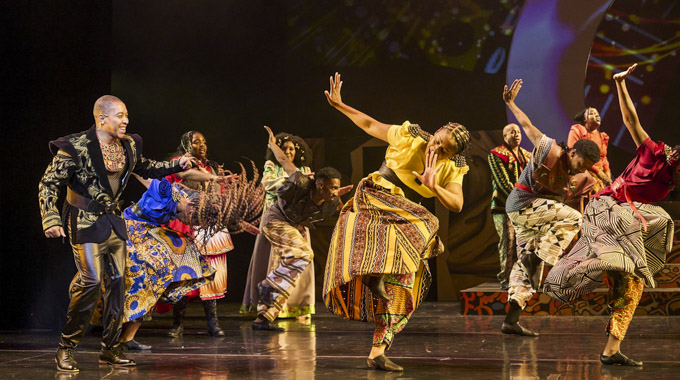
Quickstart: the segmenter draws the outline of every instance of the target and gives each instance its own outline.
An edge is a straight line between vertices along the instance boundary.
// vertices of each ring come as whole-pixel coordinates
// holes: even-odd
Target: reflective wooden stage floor
[[[189,305],[185,335],[177,340],[163,336],[172,325],[170,314],[159,316],[142,326],[136,339],[140,342],[153,345],[151,352],[130,354],[137,362],[137,367],[130,369],[113,369],[97,364],[99,341],[95,335],[87,335],[75,355],[81,367],[80,373],[71,375],[57,372],[53,360],[59,332],[49,331],[0,331],[0,379],[202,379],[329,379],[333,380],[414,378],[452,379],[680,379],[680,317],[635,317],[621,351],[645,363],[643,368],[606,367],[599,364],[598,357],[606,338],[604,331],[607,317],[523,317],[523,323],[542,334],[537,339],[508,336],[499,333],[502,316],[460,316],[458,303],[426,303],[418,310],[403,332],[398,335],[388,355],[406,370],[402,373],[390,373],[366,369],[364,362],[370,348],[373,324],[343,320],[328,313],[322,304],[317,304],[317,312],[308,326],[292,320],[281,320],[278,325],[287,329],[285,333],[251,331],[249,318],[238,315],[236,304],[219,304],[220,323],[226,334],[222,339],[207,336],[202,306],[196,301]]]

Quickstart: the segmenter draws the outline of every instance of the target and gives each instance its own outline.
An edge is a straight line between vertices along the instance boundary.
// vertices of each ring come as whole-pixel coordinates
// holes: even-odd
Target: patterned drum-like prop
[[[209,239],[205,246],[202,244],[204,232],[202,229],[196,229],[195,234],[195,238],[197,242],[197,245],[203,255],[208,256],[216,255],[228,252],[234,249],[234,246],[230,235],[226,229],[219,232]]]

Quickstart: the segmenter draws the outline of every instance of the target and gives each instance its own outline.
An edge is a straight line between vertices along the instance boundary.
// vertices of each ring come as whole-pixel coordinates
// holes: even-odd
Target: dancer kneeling
[[[600,150],[593,141],[585,139],[578,140],[571,149],[565,149],[535,127],[514,101],[522,85],[522,80],[515,80],[509,88],[505,86],[503,99],[534,146],[530,161],[523,171],[506,201],[506,210],[515,230],[517,249],[517,259],[510,272],[508,298],[509,308],[501,329],[501,333],[528,336],[539,335],[518,324],[520,314],[540,284],[544,262],[553,266],[568,247],[581,226],[582,215],[576,210],[566,205],[565,202],[587,193],[595,182],[589,174],[578,174],[584,172],[600,159]]]
[[[330,91],[325,92],[328,102],[370,135],[388,143],[385,160],[379,171],[372,173],[359,183],[355,196],[343,208],[331,240],[324,280],[323,299],[330,312],[348,319],[375,322],[372,346],[367,362],[369,368],[401,372],[402,367],[389,360],[383,353],[391,346],[395,335],[402,330],[415,310],[427,294],[431,279],[427,261],[443,251],[443,245],[436,233],[439,227],[438,219],[418,202],[423,197],[437,197],[448,210],[460,212],[463,205],[462,179],[468,170],[463,153],[470,144],[470,135],[464,126],[454,123],[446,124],[433,135],[423,131],[416,125],[405,122],[401,125],[390,125],[379,122],[342,102],[340,74],[330,78]]]
[[[641,297],[645,285],[655,287],[654,274],[664,267],[667,252],[671,249],[674,230],[673,220],[662,208],[648,203],[662,201],[673,187],[680,185],[680,173],[678,165],[680,145],[672,149],[662,142],[654,142],[642,128],[626,87],[625,78],[636,68],[634,64],[627,71],[613,75],[616,83],[623,120],[637,147],[637,154],[624,171],[613,183],[590,200],[584,212],[582,235],[572,250],[556,264],[547,277],[544,291],[561,302],[569,302],[582,295],[592,292],[604,281],[613,292],[610,304],[611,317],[607,326],[608,340],[599,360],[606,365],[642,366],[642,362],[628,358],[620,352],[620,346]]]
[[[289,176],[278,191],[278,198],[275,204],[271,206],[263,216],[261,225],[263,233],[270,242],[272,247],[271,254],[279,264],[270,270],[265,279],[258,285],[259,293],[258,316],[253,322],[252,329],[257,330],[284,331],[283,329],[270,325],[279,315],[295,286],[300,275],[313,260],[313,253],[310,243],[303,236],[304,227],[312,228],[313,224],[335,214],[341,205],[338,197],[350,191],[352,186],[340,187],[340,173],[334,168],[326,167],[318,170],[312,180],[298,170],[277,144],[274,135],[270,129],[265,126],[269,136],[269,146],[278,161]]]

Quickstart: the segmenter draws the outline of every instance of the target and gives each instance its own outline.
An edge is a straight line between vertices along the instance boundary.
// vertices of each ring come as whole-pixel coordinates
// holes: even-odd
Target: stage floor
[[[250,319],[237,314],[237,304],[218,304],[221,324],[227,335],[221,339],[207,336],[202,306],[198,301],[189,304],[185,335],[176,339],[163,336],[172,325],[170,314],[159,316],[142,326],[136,339],[140,342],[153,345],[152,352],[130,354],[137,362],[137,367],[130,369],[114,369],[98,364],[99,339],[93,335],[86,336],[76,355],[82,371],[74,375],[58,373],[55,368],[54,357],[58,336],[56,331],[0,331],[0,379],[168,379],[240,379],[244,378],[289,379],[394,379],[398,378],[471,379],[678,379],[680,371],[680,317],[635,317],[621,351],[645,363],[643,368],[633,368],[601,366],[597,357],[606,340],[604,330],[607,317],[523,317],[524,324],[542,334],[537,339],[502,335],[499,330],[503,316],[461,316],[459,303],[424,303],[403,332],[398,335],[388,356],[406,369],[403,373],[390,373],[366,369],[365,359],[370,348],[373,326],[369,323],[347,321],[328,313],[322,304],[317,304],[317,312],[308,326],[288,319],[280,321],[278,325],[287,329],[285,333],[251,331]]]

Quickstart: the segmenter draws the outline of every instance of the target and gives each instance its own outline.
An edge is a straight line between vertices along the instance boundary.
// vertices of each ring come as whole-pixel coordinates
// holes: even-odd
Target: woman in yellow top
[[[328,102],[370,135],[389,143],[381,169],[371,174],[359,183],[354,197],[343,208],[331,240],[324,280],[323,299],[330,312],[352,320],[374,321],[376,325],[372,347],[367,362],[369,368],[400,372],[403,368],[389,360],[383,353],[391,344],[395,335],[403,329],[411,315],[426,296],[431,279],[426,259],[434,257],[443,251],[443,245],[436,234],[439,227],[437,218],[417,202],[423,197],[437,197],[446,208],[454,212],[460,212],[463,205],[462,178],[468,170],[463,153],[470,144],[470,135],[464,126],[450,122],[431,135],[408,121],[400,125],[384,124],[342,102],[340,74],[330,78],[330,91],[325,92]]]

